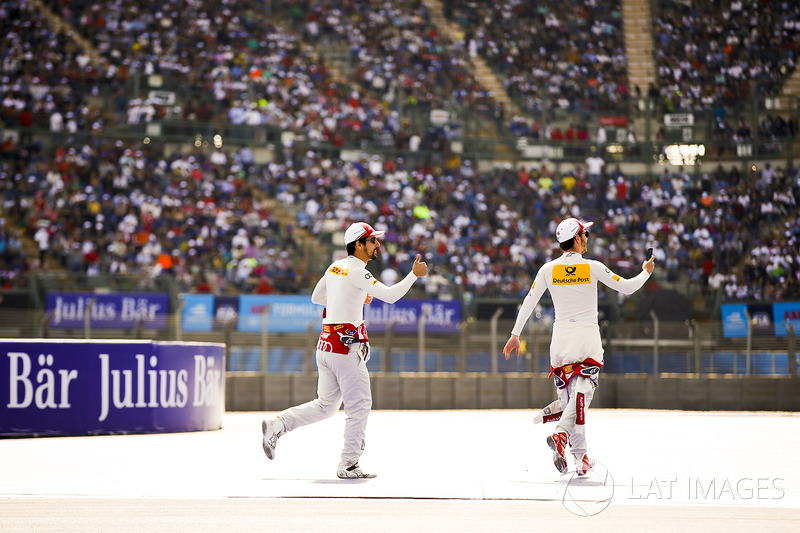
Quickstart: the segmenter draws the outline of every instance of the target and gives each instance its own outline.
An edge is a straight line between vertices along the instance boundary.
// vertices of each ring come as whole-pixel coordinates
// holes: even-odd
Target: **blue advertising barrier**
[[[178,432],[220,429],[225,408],[225,344],[110,340],[106,341],[85,341],[46,339],[22,340],[0,338],[0,436],[75,435]]]
[[[316,333],[320,331],[322,322],[322,307],[311,302],[310,296],[290,295],[243,295],[236,297],[224,297],[202,294],[187,294],[180,295],[184,302],[182,314],[182,331],[208,331],[221,328],[220,314],[238,317],[237,330],[241,332],[261,333],[263,325],[263,312],[267,313],[267,330],[271,333],[305,333],[310,324]],[[421,314],[426,313],[425,330],[432,333],[458,333],[461,320],[461,302],[457,300],[424,300],[402,299],[392,305],[376,299],[364,307],[364,317],[369,333],[383,333],[391,322],[396,332],[416,332]],[[238,297],[238,303],[229,299]],[[229,298],[224,302],[220,301],[224,298]]]
[[[405,299],[392,304],[376,300],[364,307],[364,317],[369,332],[376,333],[385,331],[389,323],[393,323],[393,330],[399,332],[413,332],[417,330],[419,320],[423,312],[426,312],[425,323],[425,331],[433,333],[458,333],[461,319],[461,302],[457,300],[419,300]]]
[[[775,335],[779,337],[783,337],[787,336],[787,331],[786,322],[789,321],[796,334],[800,332],[800,302],[782,302],[773,304]]]
[[[787,336],[786,321],[790,322],[796,333],[800,328],[800,302],[782,302],[773,304],[757,303],[734,303],[721,305],[721,313],[723,325],[723,333],[726,338],[746,338],[748,329],[747,315],[750,316],[751,334],[758,336],[770,336],[783,337]]]
[[[293,333],[306,332],[310,323],[318,333],[321,329],[322,317],[322,307],[312,303],[310,296],[241,295],[239,302],[239,312],[238,331],[245,332],[260,332],[262,328],[262,315],[267,309],[268,331],[272,332]]]
[[[99,294],[56,292],[49,292],[46,296],[46,309],[51,315],[50,326],[54,328],[82,328],[88,311],[91,328],[135,328],[140,322],[145,328],[162,330],[166,329],[168,312],[168,295],[164,293],[133,293]]]

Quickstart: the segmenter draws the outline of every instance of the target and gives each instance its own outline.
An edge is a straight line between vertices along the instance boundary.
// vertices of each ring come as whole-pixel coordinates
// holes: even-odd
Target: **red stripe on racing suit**
[[[585,395],[582,393],[577,393],[576,398],[576,425],[585,425]]]
[[[365,324],[357,326],[347,323],[342,324],[323,324],[323,329],[318,342],[317,349],[324,352],[330,352],[342,354],[349,354],[350,345],[356,343],[368,343],[368,338]]]
[[[555,376],[555,380],[557,388],[562,389],[567,386],[570,380],[577,375],[590,378],[597,387],[597,377],[603,364],[589,358],[582,362],[569,364],[556,368],[552,367],[548,377]]]

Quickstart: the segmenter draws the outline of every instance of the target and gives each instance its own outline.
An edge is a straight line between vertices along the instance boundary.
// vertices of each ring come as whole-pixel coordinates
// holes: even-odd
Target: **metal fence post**
[[[503,308],[499,306],[491,317],[490,328],[491,354],[491,373],[495,375],[498,371],[498,362],[499,350],[497,345],[498,339],[498,334],[497,330],[499,317],[503,314]]]
[[[269,355],[268,332],[268,315],[272,304],[268,304],[261,312],[262,317],[261,332],[261,371],[265,376],[268,372]]]
[[[236,314],[233,314],[233,316],[229,316],[226,320],[224,324],[223,336],[225,345],[225,352],[227,364],[230,370],[231,362],[231,354],[232,332],[232,327],[236,320]],[[241,359],[240,362],[241,365]]]
[[[659,319],[652,308],[649,313],[653,321],[654,326],[653,335],[653,359],[654,363],[653,374],[658,376],[659,360]],[[644,366],[643,368],[643,374],[644,372]]]
[[[699,377],[701,373],[701,361],[700,336],[700,328],[698,324],[693,318],[690,323],[693,331],[693,341],[694,363],[694,372],[697,377]]]
[[[745,375],[750,375],[751,371],[752,338],[752,325],[751,316],[746,308],[744,312],[746,318],[747,324],[746,352],[746,366]],[[735,366],[735,372],[736,370],[736,364]]]
[[[393,334],[393,330],[396,318],[392,316],[386,325],[385,336],[385,355],[380,363],[384,372],[392,372],[392,363],[393,355],[392,350]]]
[[[48,338],[49,336],[50,322],[53,315],[53,311],[49,311],[44,313],[41,324],[41,334],[42,338]]]
[[[600,324],[601,336],[606,339],[606,346],[604,352],[604,369],[606,373],[611,373],[614,368],[613,357],[614,353],[613,348],[613,341],[614,333],[612,330],[611,324],[608,320],[603,320]],[[538,360],[537,362],[537,372],[538,370]]]
[[[307,333],[307,352],[303,368],[304,374],[313,374],[313,362],[317,343],[315,334],[314,333],[314,322],[309,322]]]
[[[463,374],[466,373],[467,365],[467,354],[468,336],[469,330],[475,321],[475,317],[469,317],[459,325],[460,333],[459,339],[460,343],[460,349],[458,369],[459,373]]]
[[[418,372],[425,372],[425,361],[426,357],[425,348],[425,325],[428,309],[422,308],[418,322]]]
[[[176,341],[181,342],[182,340],[182,310],[185,304],[183,296],[179,295],[178,301],[178,305],[175,316],[175,337]]]
[[[796,354],[796,342],[795,331],[791,321],[787,319],[784,322],[787,333],[787,345],[788,367],[788,371],[790,378],[798,378],[798,368]]]

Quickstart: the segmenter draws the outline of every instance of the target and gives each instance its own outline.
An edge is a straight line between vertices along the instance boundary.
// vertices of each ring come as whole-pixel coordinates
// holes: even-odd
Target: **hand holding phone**
[[[651,247],[647,249],[645,262],[643,263],[642,268],[648,272],[648,274],[652,274],[655,264],[653,258],[653,248]]]

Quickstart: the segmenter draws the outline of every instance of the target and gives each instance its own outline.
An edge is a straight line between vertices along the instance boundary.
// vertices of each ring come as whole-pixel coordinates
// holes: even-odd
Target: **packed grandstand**
[[[365,220],[387,232],[375,273],[389,283],[406,273],[420,251],[432,270],[419,289],[436,296],[519,299],[527,291],[538,268],[558,252],[553,239],[557,222],[569,216],[595,221],[589,253],[624,275],[636,272],[648,247],[653,247],[660,267],[656,282],[710,299],[783,301],[800,298],[800,270],[798,266],[800,176],[791,159],[798,133],[797,100],[772,109],[794,72],[800,41],[800,4],[735,2],[720,10],[700,1],[653,1],[652,38],[656,75],[648,87],[631,86],[621,0],[577,0],[565,2],[467,2],[382,1],[162,0],[155,2],[21,1],[0,3],[0,97],[2,101],[0,272],[5,287],[21,286],[30,274],[47,270],[94,276],[134,276],[142,288],[167,274],[186,292],[308,294],[351,221]],[[664,115],[692,117],[693,137],[678,139],[685,146],[703,145],[704,153],[674,165],[668,146],[687,130],[664,127]],[[477,71],[479,60],[493,68],[489,78]],[[490,77],[500,80],[501,95],[488,87]]]

